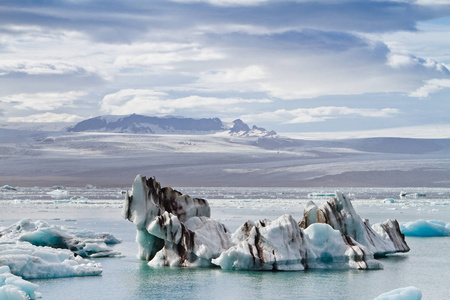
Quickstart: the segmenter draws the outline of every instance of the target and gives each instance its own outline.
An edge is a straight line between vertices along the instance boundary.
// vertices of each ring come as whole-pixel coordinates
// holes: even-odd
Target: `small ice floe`
[[[335,193],[333,192],[312,192],[307,194],[307,198],[330,198],[335,196]]]
[[[394,203],[397,202],[393,199],[391,198],[387,198],[383,200],[383,203]]]
[[[62,186],[53,186],[49,188],[52,190],[66,190],[66,187]]]
[[[71,193],[67,190],[56,189],[46,193],[49,195],[53,198],[62,198],[70,194]]]
[[[426,197],[426,194],[424,193],[414,192],[416,193],[411,193],[403,192],[404,191],[400,192],[399,196],[401,199],[404,198],[422,198]]]
[[[446,236],[450,236],[450,223],[446,224],[445,222],[437,220],[425,220],[421,219],[416,221],[403,223],[401,225],[401,229],[402,233],[406,236],[423,237],[433,237]]]
[[[87,184],[85,188],[88,189],[96,189],[96,186],[95,186],[91,184]]]
[[[422,299],[422,294],[421,290],[416,287],[412,286],[409,287],[401,288],[390,291],[386,293],[384,293],[375,298],[374,300],[418,300]]]
[[[41,297],[40,293],[36,292],[39,286],[23,279],[20,277],[12,274],[10,268],[7,266],[0,266],[0,299],[12,299],[23,300],[40,298]]]
[[[0,187],[0,190],[3,191],[16,191],[17,189],[8,185],[3,185],[5,186]]]
[[[83,258],[66,249],[56,249],[49,247],[35,246],[28,242],[18,242],[14,243],[0,243],[0,265],[8,267],[12,274],[28,279],[60,278],[61,277],[90,276],[100,275],[102,272],[101,264]]]
[[[7,227],[0,229],[0,243],[14,243],[17,241],[23,241],[28,242],[36,246],[46,246],[54,248],[68,249],[77,255],[84,257],[117,257],[122,254],[110,248],[107,244],[113,244],[121,242],[109,233],[96,233],[89,231],[71,231],[63,227],[52,225],[40,220],[34,222],[26,219]]]
[[[69,199],[72,201],[79,202],[83,202],[85,203],[88,199],[89,201],[89,199],[83,196],[74,196]]]

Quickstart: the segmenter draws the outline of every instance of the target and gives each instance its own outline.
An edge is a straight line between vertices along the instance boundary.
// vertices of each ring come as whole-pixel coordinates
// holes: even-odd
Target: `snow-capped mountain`
[[[233,121],[233,127],[229,130],[230,134],[234,136],[247,137],[272,137],[278,134],[274,131],[268,131],[264,128],[260,127],[258,127],[255,125],[251,128],[245,123],[241,120],[237,119]]]
[[[227,132],[232,136],[245,137],[268,137],[277,135],[275,131],[268,131],[263,128],[255,126],[251,128],[240,119],[234,120],[231,128],[225,124],[218,118],[208,118],[198,119],[168,116],[164,117],[156,117],[134,114],[125,116],[100,116],[84,120],[67,129],[70,132],[106,132],[125,133],[148,134],[199,134],[204,133]]]
[[[167,116],[169,117],[158,117],[146,116],[135,114],[124,116],[101,116],[81,121],[72,127],[68,128],[68,132],[106,132],[129,133],[197,133],[206,132],[208,133],[225,130],[224,126],[221,120],[217,118],[209,118],[197,119],[177,117]]]

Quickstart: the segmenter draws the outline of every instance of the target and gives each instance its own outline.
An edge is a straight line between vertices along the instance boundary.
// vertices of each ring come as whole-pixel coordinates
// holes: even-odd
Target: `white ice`
[[[49,225],[47,222],[40,220],[35,221],[24,219],[12,225],[0,229],[0,243],[14,243],[17,241],[25,241],[37,246],[47,246],[55,248],[68,249],[75,253],[84,257],[111,257],[120,256],[120,253],[110,248],[107,244],[113,244],[121,242],[109,233],[95,233],[87,230],[81,231],[77,231],[69,230],[61,226]]]
[[[38,285],[32,283],[12,274],[8,266],[0,266],[0,299],[9,300],[20,300],[35,299],[41,297],[40,293],[36,292]]]
[[[45,278],[52,278],[82,276],[89,276],[100,275],[102,272],[101,264],[85,259],[78,255],[76,255],[69,250],[63,249],[56,249],[48,247],[35,246],[27,242],[17,242],[15,243],[0,243],[0,265],[4,266],[8,266],[12,274],[28,279]]]
[[[375,298],[374,300],[418,300],[422,299],[422,294],[421,290],[413,286],[402,288],[401,288],[390,291],[386,293],[384,293]]]

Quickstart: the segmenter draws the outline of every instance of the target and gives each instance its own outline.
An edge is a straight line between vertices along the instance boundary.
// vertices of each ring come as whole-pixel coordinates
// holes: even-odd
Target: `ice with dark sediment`
[[[273,221],[265,220],[253,222],[249,220],[232,234],[224,224],[210,218],[210,207],[206,200],[194,198],[169,188],[162,188],[155,179],[137,175],[131,191],[126,193],[122,216],[135,224],[137,229],[136,240],[139,246],[139,258],[148,261],[149,265],[154,267],[163,266],[206,267],[219,266],[224,269],[251,270],[303,270],[308,268],[331,269],[377,269],[383,266],[374,258],[374,254],[408,251],[397,246],[403,242],[397,240],[399,230],[395,222],[388,222],[379,226],[384,230],[381,236],[358,216],[348,200],[338,192],[334,198],[339,207],[345,206],[347,213],[345,226],[337,227],[322,221],[321,216],[317,217],[321,210],[311,203],[304,213],[310,216],[300,222],[307,226],[301,226],[289,215],[284,215]],[[365,230],[374,242],[370,243],[365,240],[358,241],[359,235],[353,232]]]
[[[389,253],[406,252],[410,250],[403,235],[400,230],[400,226],[396,220],[388,220],[382,223],[374,224],[372,227],[367,219],[363,220],[356,212],[350,201],[346,196],[339,192],[335,192],[335,197],[332,198],[323,205],[318,208],[311,200],[308,204],[304,212],[303,218],[299,224],[301,228],[306,228],[312,224],[317,223],[323,223],[328,224],[333,228],[363,245],[376,255],[384,255]]]

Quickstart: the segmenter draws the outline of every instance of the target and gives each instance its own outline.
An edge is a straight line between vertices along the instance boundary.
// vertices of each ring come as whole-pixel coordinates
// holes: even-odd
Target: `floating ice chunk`
[[[8,185],[3,185],[5,186],[0,187],[0,190],[3,191],[16,191],[17,189]]]
[[[249,221],[244,224],[233,234],[232,239],[237,244],[222,253],[213,263],[218,265],[227,270],[304,270],[306,265],[307,251],[303,238],[304,236],[296,221],[289,215],[284,215],[273,221],[264,220],[254,223]]]
[[[25,280],[18,276],[11,274],[9,266],[0,266],[0,299],[17,300],[35,299],[41,296],[40,293],[36,292],[38,285],[37,285]]]
[[[367,248],[360,244],[350,237],[341,233],[340,231],[333,229],[330,225],[317,223],[311,225],[304,231],[308,240],[308,243],[310,247],[308,254],[308,264],[310,268],[357,269],[381,269],[382,265],[379,261],[375,260],[372,252]]]
[[[388,253],[403,252],[409,251],[409,247],[406,243],[396,220],[393,221],[389,220],[377,226],[377,229],[371,228],[368,220],[363,220],[356,212],[349,199],[339,192],[336,192],[334,197],[318,208],[313,202],[308,203],[307,207],[304,212],[303,219],[299,224],[301,228],[306,228],[313,223],[326,223],[343,234],[350,237],[367,248],[376,255],[383,255]]]
[[[63,227],[55,226],[50,226],[47,222],[39,220],[34,222],[28,219],[24,219],[8,227],[0,229],[0,242],[7,242],[14,243],[17,241],[25,241],[37,246],[46,246],[54,248],[68,249],[80,256],[87,257],[111,257],[120,256],[119,252],[115,251],[106,245],[106,243],[111,244],[121,242],[109,233],[96,233],[89,231],[69,231]]]
[[[161,188],[154,178],[147,179],[139,174],[134,181],[132,191],[125,196],[125,203],[121,215],[135,224],[137,229],[136,240],[139,246],[139,257],[147,261],[151,267],[168,266],[205,267],[217,265],[225,269],[250,270],[303,270],[307,268],[349,268],[366,269],[381,268],[381,264],[374,259],[373,252],[367,247],[355,241],[352,237],[334,229],[329,224],[311,224],[306,231],[301,229],[296,221],[289,215],[284,215],[273,221],[264,220],[255,222],[247,221],[232,236],[224,225],[210,218],[210,208],[206,200],[192,198],[169,188]],[[311,211],[316,207],[312,202],[309,206]],[[379,236],[379,242],[384,244],[384,240]],[[367,225],[359,219],[366,229]]]
[[[51,196],[53,198],[61,198],[66,196],[70,194],[71,193],[67,190],[58,189],[55,189],[46,193]]]
[[[69,250],[63,249],[56,249],[48,247],[35,246],[27,242],[15,242],[17,243],[0,244],[0,265],[8,266],[12,274],[28,279],[43,278],[73,277],[76,276],[91,276],[100,275],[102,271],[101,265],[76,255]]]
[[[446,224],[445,222],[437,220],[424,220],[420,219],[420,220],[405,223],[401,224],[401,230],[403,234],[407,236],[424,237],[450,236],[450,223]]]
[[[387,198],[383,200],[383,203],[394,203],[397,202],[393,199],[391,198]]]
[[[374,300],[418,300],[422,299],[422,294],[421,290],[416,287],[412,286],[409,287],[401,288],[390,291],[386,293],[384,293],[375,298]]]

